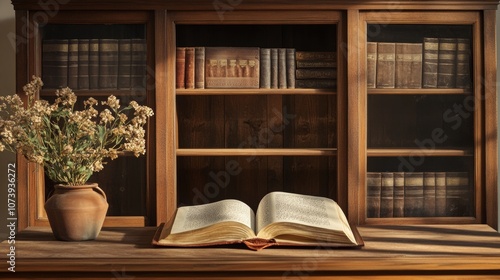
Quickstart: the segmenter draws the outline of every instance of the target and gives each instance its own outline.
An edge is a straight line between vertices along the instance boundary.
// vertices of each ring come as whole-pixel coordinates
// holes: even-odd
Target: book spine
[[[337,67],[337,63],[336,61],[324,60],[297,60],[296,63],[296,67],[297,69],[306,68],[335,68]]]
[[[72,89],[78,89],[78,39],[69,39],[68,42],[68,86]]]
[[[366,198],[367,204],[367,218],[380,218],[381,202],[381,198],[382,180],[380,172],[368,172],[367,175],[367,200]]]
[[[325,52],[305,51],[296,51],[296,60],[322,60],[337,61],[336,54],[336,52]]]
[[[286,48],[286,61],[287,81],[286,79],[287,84],[287,88],[291,88],[292,89],[296,87],[295,82],[296,79],[295,74],[296,67],[295,54],[296,50],[292,48],[288,48],[287,50]]]
[[[446,172],[446,216],[455,217],[472,216],[472,199],[471,201],[472,194],[468,174],[467,172]]]
[[[99,39],[99,89],[117,89],[118,73],[118,39]]]
[[[267,88],[265,89],[271,88],[271,49],[269,48],[261,48],[260,51],[260,62],[261,66],[260,75],[260,87],[263,88]]]
[[[78,46],[78,89],[82,89],[87,90],[90,88],[89,79],[89,44],[90,40],[88,39],[79,39]]]
[[[186,56],[186,48],[182,47],[177,47],[176,52],[176,88],[181,89],[185,88],[185,76]],[[212,71],[209,73],[213,73]]]
[[[456,78],[456,88],[471,89],[470,63],[470,40],[463,38],[457,38],[457,55]]]
[[[387,43],[379,42],[377,46],[377,88],[395,88],[395,43]]]
[[[423,47],[423,74],[422,80],[423,88],[437,88],[438,72],[438,64],[439,42],[439,38],[424,38]]]
[[[195,88],[201,89],[205,88],[205,48],[203,47],[195,47]]]
[[[60,40],[47,40],[43,42],[42,51],[42,78],[44,82],[44,88],[58,88],[62,87],[67,86],[68,70],[68,39],[62,39]]]
[[[131,39],[120,39],[118,43],[118,80],[117,85],[118,89],[131,89],[131,63],[132,63]]]
[[[396,217],[404,217],[404,201],[405,179],[404,172],[394,172],[394,191],[393,216]]]
[[[185,50],[185,88],[190,89],[194,89],[195,87],[195,51],[194,47],[187,47]]]
[[[271,51],[271,88],[278,88],[278,49],[274,48],[272,48]]]
[[[439,41],[438,67],[438,77],[437,88],[456,88],[456,69],[457,47],[457,42],[456,38],[440,38]]]
[[[375,42],[368,42],[367,45],[367,88],[376,88],[376,79],[377,59],[377,43]]]
[[[278,51],[278,88],[282,89],[287,88],[287,63],[286,65],[287,58],[286,53],[286,49],[282,48],[279,48]]]
[[[404,211],[405,217],[421,217],[423,213],[423,172],[406,172],[405,175],[405,189],[404,196],[405,194]]]
[[[388,172],[382,172],[381,175],[381,187],[380,210],[380,217],[393,217],[394,199],[394,173]]]
[[[297,80],[304,79],[336,79],[337,72],[336,68],[332,68],[330,69],[326,68],[322,68],[314,69],[310,68],[312,69],[298,69],[296,70],[296,74],[295,76]]]
[[[436,216],[436,177],[434,172],[424,172],[423,186],[424,190],[423,191],[424,198],[423,205],[423,212],[424,216],[428,217],[432,217]]]
[[[396,43],[395,50],[395,84],[396,88],[422,88],[422,44],[414,43]]]
[[[147,66],[147,49],[146,40],[137,38],[138,39],[131,39],[131,77],[130,88],[137,89],[141,90],[146,88],[146,80],[147,74],[146,70]]]
[[[435,172],[435,194],[436,198],[435,203],[435,216],[438,217],[442,217],[446,216],[446,172]]]
[[[332,79],[297,79],[296,82],[296,88],[308,88],[327,89],[332,89],[336,87],[336,80]]]
[[[99,87],[99,39],[90,39],[89,42],[89,88],[92,89],[98,89]]]

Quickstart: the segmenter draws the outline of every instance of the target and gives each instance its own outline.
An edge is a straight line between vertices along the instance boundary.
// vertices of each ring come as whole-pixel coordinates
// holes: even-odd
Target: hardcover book
[[[423,47],[423,76],[422,78],[423,88],[437,88],[438,72],[438,67],[439,45],[439,38],[424,38]]]
[[[92,89],[99,89],[99,39],[90,39],[89,42],[89,88]]]
[[[79,39],[78,50],[78,88],[81,89],[87,90],[90,88],[89,79],[89,44],[90,40],[88,39]]]
[[[78,68],[78,39],[69,39],[68,42],[68,87],[69,87],[73,89],[78,89],[78,75],[79,77]]]
[[[405,217],[422,217],[423,213],[423,208],[424,186],[424,181],[423,172],[406,172],[405,175],[405,189],[404,193],[405,197],[404,208]]]
[[[366,183],[367,187],[366,191],[367,195],[366,201],[367,207],[367,218],[379,218],[380,216],[381,204],[381,200],[382,176],[380,172],[367,172],[367,181]]]
[[[271,88],[278,88],[278,49],[276,48],[272,48],[270,52],[271,54]]]
[[[435,192],[436,199],[435,202],[435,216],[438,217],[442,217],[446,216],[446,172],[435,172],[435,185],[436,183]]]
[[[261,48],[260,51],[260,61],[261,65],[260,72],[260,88],[264,88],[268,89],[271,88],[271,49],[269,48]]]
[[[466,172],[446,172],[446,215],[454,217],[462,216],[472,216],[472,201],[471,197],[472,191],[469,180],[468,173]]]
[[[182,47],[177,47],[176,52],[176,88],[180,89],[184,89],[185,87],[185,75],[186,55],[186,48]]]
[[[287,64],[287,58],[286,49],[284,48],[279,48],[278,51],[278,88],[282,89],[287,88],[287,71],[288,73]]]
[[[185,88],[188,89],[194,89],[195,87],[195,48],[193,47],[186,47],[185,50]]]
[[[205,78],[205,88],[259,88],[260,73],[259,69],[260,51],[259,47],[205,47],[205,63],[206,67]]]
[[[422,88],[422,43],[396,43],[396,59],[395,78],[396,88]]]
[[[380,213],[380,217],[393,217],[394,201],[394,173],[388,172],[383,172],[381,175],[381,184]]]
[[[367,88],[376,88],[376,78],[377,58],[377,43],[375,42],[368,42],[367,45]]]
[[[118,75],[118,39],[99,39],[99,73],[98,80],[100,89],[117,89]]]
[[[60,40],[48,40],[43,42],[42,49],[42,78],[44,82],[44,88],[58,88],[67,86],[68,72],[68,39],[62,39]]]
[[[295,82],[296,79],[295,74],[296,67],[295,54],[296,50],[292,48],[288,48],[287,50],[286,48],[286,80],[287,88],[292,88],[292,89],[296,87]]]
[[[298,61],[307,60],[305,61],[318,60],[337,61],[336,54],[336,52],[331,52],[311,51],[296,51],[296,60]]]
[[[424,216],[428,217],[432,217],[436,216],[436,174],[433,172],[424,172],[423,177],[424,175],[423,182],[423,212]]]
[[[396,217],[404,217],[404,188],[405,172],[394,172],[394,203],[393,216]]]
[[[336,79],[337,73],[337,69],[335,68],[304,68],[300,69],[297,69],[295,75],[295,76],[297,80],[304,79]]]
[[[438,69],[438,75],[437,88],[455,88],[456,84],[457,48],[457,38],[440,38],[439,41]]]
[[[146,89],[146,78],[147,70],[146,72],[147,64],[147,47],[145,39],[133,38],[131,41],[131,78],[130,85],[131,83],[131,88],[136,89]]]
[[[376,69],[377,77],[377,88],[395,88],[395,43],[389,43],[379,42],[377,49],[377,71]]]
[[[178,208],[174,219],[166,225],[160,226],[153,240],[153,245],[172,247],[197,247],[243,243],[251,249],[258,250],[271,246],[281,245],[292,246],[359,247],[364,245],[363,241],[355,227],[349,224],[343,212],[336,202],[328,198],[282,192],[271,192],[262,198],[257,209],[256,213],[246,204],[238,200],[228,199],[207,204],[192,206],[186,206]]]
[[[456,69],[456,88],[471,89],[470,62],[470,40],[465,38],[457,38],[457,57],[456,64],[457,62]]]
[[[195,88],[200,89],[206,88],[205,87],[205,48],[203,47],[195,47]]]
[[[118,89],[131,89],[131,64],[132,60],[131,53],[132,55],[131,48],[131,39],[120,39],[118,45],[119,49],[118,60],[119,65],[118,66]]]
[[[306,88],[327,89],[332,89],[336,87],[337,83],[336,84],[336,79],[296,79],[295,84],[296,88]]]

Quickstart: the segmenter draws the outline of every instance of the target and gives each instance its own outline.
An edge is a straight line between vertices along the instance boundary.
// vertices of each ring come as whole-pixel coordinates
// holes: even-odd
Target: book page
[[[241,201],[230,199],[225,200],[202,205],[179,207],[171,231],[172,234],[203,228],[224,221],[231,221],[238,222],[245,225],[255,231],[254,220],[254,211],[247,205]]]
[[[344,231],[343,221],[339,217],[339,206],[332,200],[327,198],[311,196],[280,192],[273,192],[266,195],[261,201],[257,210],[256,225],[257,232],[269,224],[277,222],[291,222],[310,226],[330,229]]]

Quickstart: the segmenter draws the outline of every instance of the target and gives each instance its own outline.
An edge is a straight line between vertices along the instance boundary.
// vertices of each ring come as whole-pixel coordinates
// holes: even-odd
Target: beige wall
[[[14,10],[9,0],[0,0],[0,39],[0,65],[0,94],[10,94],[15,92],[15,51],[11,42],[12,36],[15,31]],[[7,200],[6,191],[6,168],[8,163],[13,161],[14,159],[12,155],[7,153],[2,153],[0,156],[0,234],[0,240],[4,239],[7,235],[6,226],[2,226],[6,223],[7,209],[6,204]],[[500,24],[497,24],[497,34],[500,34]],[[497,17],[500,23],[500,11],[497,11]],[[498,81],[500,81],[500,70],[498,76]],[[500,213],[499,215],[499,225],[500,223]],[[499,202],[500,200],[500,191],[499,193]],[[499,104],[500,102],[500,98],[498,98]]]

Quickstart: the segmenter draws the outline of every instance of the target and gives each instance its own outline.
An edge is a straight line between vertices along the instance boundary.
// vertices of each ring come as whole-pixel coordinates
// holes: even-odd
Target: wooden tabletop
[[[156,277],[168,275],[223,276],[230,276],[258,275],[283,278],[302,278],[306,276],[326,277],[328,275],[380,275],[391,276],[408,274],[429,275],[480,275],[487,277],[500,274],[500,235],[487,225],[416,225],[394,226],[360,226],[358,229],[366,245],[361,249],[303,248],[269,248],[259,251],[251,251],[244,246],[212,248],[173,248],[155,247],[150,244],[157,228],[104,228],[97,240],[81,242],[65,242],[55,241],[49,228],[32,228],[17,234],[15,241],[15,273],[8,272],[9,263],[5,261],[11,245],[6,241],[0,242],[0,279],[4,276],[31,277],[35,275],[55,275],[60,272],[68,275],[105,276],[109,279],[120,275],[131,276],[138,275]]]

